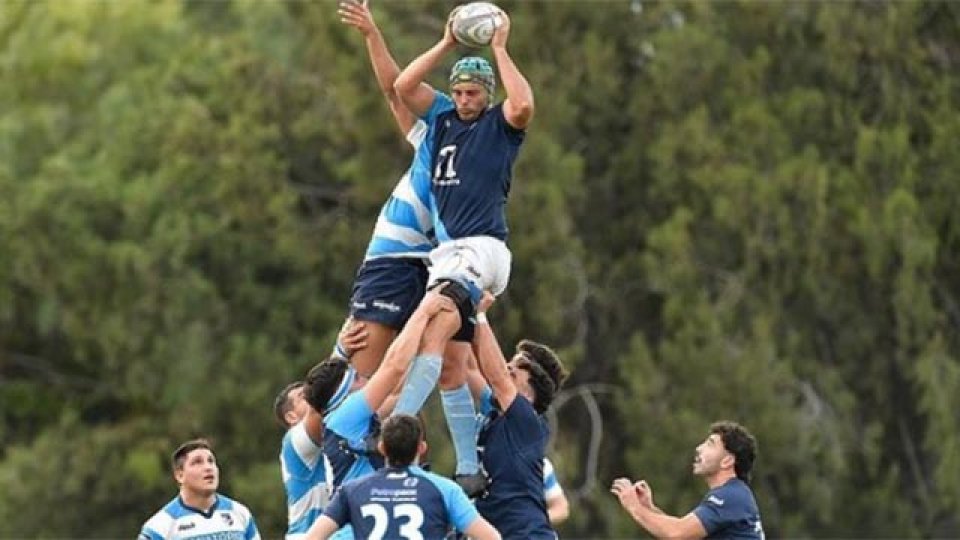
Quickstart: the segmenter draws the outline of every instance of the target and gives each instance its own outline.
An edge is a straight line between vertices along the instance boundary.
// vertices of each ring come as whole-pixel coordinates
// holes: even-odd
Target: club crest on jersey
[[[403,481],[403,486],[406,487],[410,488],[411,487],[415,487],[418,483],[418,478],[412,477],[408,478]]]
[[[234,524],[234,520],[231,514],[226,512],[224,512],[220,514],[220,515],[222,519],[227,526],[233,526]]]

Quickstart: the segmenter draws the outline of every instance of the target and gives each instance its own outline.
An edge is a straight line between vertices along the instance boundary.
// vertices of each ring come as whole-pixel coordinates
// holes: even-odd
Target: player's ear
[[[182,468],[177,468],[179,469],[174,469],[173,474],[174,479],[178,485],[182,485],[183,483],[183,479],[184,473]]]
[[[734,468],[736,458],[733,454],[727,453],[721,460],[720,464],[722,468]]]
[[[382,439],[379,439],[377,443],[377,450],[379,454],[383,456],[387,456],[387,455],[384,443]]]
[[[426,455],[428,450],[428,444],[425,440],[421,440],[418,444],[417,452],[417,456],[418,460]]]

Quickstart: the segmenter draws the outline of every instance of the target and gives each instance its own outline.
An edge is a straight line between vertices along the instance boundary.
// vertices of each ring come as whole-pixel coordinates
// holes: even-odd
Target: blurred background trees
[[[574,374],[552,417],[556,426],[552,453],[574,509],[562,537],[613,538],[639,534],[606,489],[615,476],[646,477],[663,509],[683,515],[704,492],[687,459],[713,419],[733,418],[753,429],[762,447],[753,482],[770,537],[943,537],[960,535],[960,222],[955,216],[960,194],[960,5],[948,2],[595,2],[502,0],[513,21],[510,51],[535,88],[538,114],[516,168],[509,212],[515,261],[511,286],[493,314],[505,348],[525,336],[556,345]],[[338,22],[335,2],[19,1],[0,5],[0,530],[0,537],[127,538],[174,493],[166,456],[181,439],[204,434],[216,443],[226,493],[250,505],[266,538],[281,537],[287,520],[277,458],[281,433],[271,417],[272,396],[329,352],[379,206],[411,158],[373,82],[361,38]],[[373,12],[401,65],[437,40],[451,1],[374,1]],[[442,473],[451,453],[438,412],[432,409],[431,441]]]

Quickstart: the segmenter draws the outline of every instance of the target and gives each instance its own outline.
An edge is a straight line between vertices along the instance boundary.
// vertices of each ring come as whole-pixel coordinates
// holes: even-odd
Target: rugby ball
[[[501,25],[500,8],[489,2],[480,1],[469,3],[459,7],[454,13],[451,23],[451,28],[454,38],[460,43],[469,47],[478,48],[489,44],[495,31]]]

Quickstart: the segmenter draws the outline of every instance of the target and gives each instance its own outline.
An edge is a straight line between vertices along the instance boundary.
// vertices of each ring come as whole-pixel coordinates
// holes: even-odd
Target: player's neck
[[[184,505],[205,512],[209,512],[216,502],[216,493],[212,492],[208,493],[204,492],[203,493],[194,491],[187,489],[181,489],[180,496]]]
[[[732,478],[736,476],[735,472],[732,470],[719,470],[715,474],[705,478],[706,481],[710,489],[714,489],[724,484]]]

